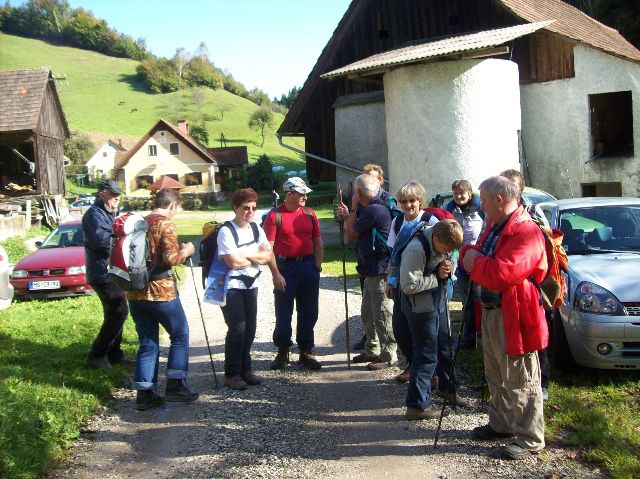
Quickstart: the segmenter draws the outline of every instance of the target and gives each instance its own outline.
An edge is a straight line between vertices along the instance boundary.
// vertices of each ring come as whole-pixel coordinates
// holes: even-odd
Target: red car
[[[24,258],[15,265],[10,281],[14,288],[14,295],[15,299],[26,298],[53,298],[69,296],[79,296],[94,293],[93,289],[87,284],[85,274],[85,254],[84,250],[82,226],[79,220],[58,225],[41,244],[37,243],[38,249]]]

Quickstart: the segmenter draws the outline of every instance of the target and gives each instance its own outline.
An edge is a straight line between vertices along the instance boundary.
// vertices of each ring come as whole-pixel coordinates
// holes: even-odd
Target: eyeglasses
[[[255,212],[258,208],[257,206],[243,206],[243,210],[246,211],[253,211]]]
[[[398,203],[402,204],[406,204],[418,202],[420,201],[417,199],[402,199],[398,201],[400,202]]]

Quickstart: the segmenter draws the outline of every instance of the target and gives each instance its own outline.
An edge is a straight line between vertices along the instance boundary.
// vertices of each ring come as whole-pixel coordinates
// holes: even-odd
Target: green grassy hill
[[[183,91],[167,94],[149,94],[136,79],[136,61],[106,56],[95,52],[68,47],[54,46],[44,42],[0,33],[0,70],[50,67],[55,77],[66,77],[56,83],[65,114],[72,132],[87,132],[98,148],[106,138],[121,138],[127,147],[131,146],[154,125],[160,117],[174,122],[185,104],[190,104],[191,92]],[[280,146],[274,132],[283,119],[282,115],[276,114],[274,129],[266,134],[264,147],[260,148],[261,138],[258,132],[248,128],[247,123],[250,115],[258,107],[252,102],[222,90],[199,89],[202,93],[201,111],[216,118],[207,123],[210,139],[210,147],[221,146],[218,140],[222,131],[227,140],[227,146],[247,146],[251,162],[264,153],[268,155],[274,164],[297,170],[304,168],[304,161],[299,155]],[[286,142],[302,149],[304,144],[302,140],[289,138]],[[228,108],[222,122],[220,110],[224,107]]]

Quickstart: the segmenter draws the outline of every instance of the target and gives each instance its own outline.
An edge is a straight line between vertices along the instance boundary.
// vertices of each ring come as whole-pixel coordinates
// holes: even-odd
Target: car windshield
[[[560,228],[564,234],[563,245],[568,254],[582,254],[627,251],[640,252],[640,204],[635,205],[619,205],[587,207],[565,210],[560,213]]]
[[[75,224],[73,225],[62,225],[56,228],[43,242],[41,248],[52,248],[72,246],[83,246],[83,234],[81,224]]]
[[[541,191],[524,191],[522,195],[524,199],[526,199],[529,204],[535,205],[542,202],[551,201],[555,199],[554,197]]]

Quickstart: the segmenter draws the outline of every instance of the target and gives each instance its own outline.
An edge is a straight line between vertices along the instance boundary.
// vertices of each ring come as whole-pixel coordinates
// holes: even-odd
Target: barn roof
[[[69,129],[59,99],[52,74],[48,68],[40,68],[24,70],[0,71],[0,132],[19,131],[36,131],[48,83],[51,86],[56,107],[60,116],[66,136],[69,136]]]
[[[246,146],[237,146],[235,147],[229,147],[209,148],[207,149],[213,156],[220,165],[248,165],[248,155]]]

